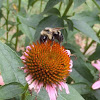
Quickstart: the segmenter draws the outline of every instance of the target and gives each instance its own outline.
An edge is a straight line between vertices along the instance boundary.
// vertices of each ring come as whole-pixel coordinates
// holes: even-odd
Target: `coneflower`
[[[26,51],[24,53],[21,58],[24,64],[24,67],[22,67],[27,76],[26,75],[26,80],[29,85],[29,89],[32,90],[33,88],[35,92],[39,93],[41,87],[44,87],[48,93],[50,100],[56,100],[57,96],[57,93],[58,87],[61,91],[63,87],[65,89],[67,94],[69,93],[68,85],[66,83],[66,76],[67,78],[72,70],[72,60],[70,58],[70,51],[65,49],[64,47],[59,45],[59,43],[55,42],[48,41],[45,43],[41,43],[41,45],[38,41],[37,44],[33,43],[32,45],[26,47]]]

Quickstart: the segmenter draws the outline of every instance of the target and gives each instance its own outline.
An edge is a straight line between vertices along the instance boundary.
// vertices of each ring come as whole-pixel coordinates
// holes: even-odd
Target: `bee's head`
[[[59,42],[63,40],[62,38],[63,38],[60,30],[64,28],[54,28],[46,27],[45,29],[41,31],[41,34],[40,39],[41,41],[44,37],[46,42],[47,39],[54,41],[54,39],[57,39]],[[43,39],[43,41],[44,41],[44,40]]]

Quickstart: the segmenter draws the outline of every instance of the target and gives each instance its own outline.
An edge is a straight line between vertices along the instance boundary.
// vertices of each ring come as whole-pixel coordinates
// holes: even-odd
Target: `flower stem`
[[[25,87],[25,92],[22,94],[21,99],[21,100],[25,100],[25,95],[28,88],[28,84],[26,84]]]
[[[9,12],[9,0],[7,0],[7,15],[6,24],[7,36],[7,44],[8,42],[8,33],[9,31],[8,24]]]
[[[61,0],[59,7],[59,12],[61,10],[62,2]]]
[[[69,2],[63,14],[64,17],[68,12],[73,2],[73,0],[69,0]]]
[[[92,0],[99,10],[100,10],[100,7],[95,0]]]
[[[25,100],[25,93],[26,93],[25,91],[22,95],[21,100]]]
[[[89,45],[88,45],[83,53],[84,55],[90,47],[95,41],[93,39]]]
[[[19,26],[18,21],[19,23],[18,18],[17,16],[17,24],[16,28],[17,26],[16,38],[15,48],[17,51],[18,39],[18,33],[19,31],[18,24]],[[18,11],[19,13],[21,6],[21,0],[19,0]]]
[[[89,45],[88,45],[83,53],[84,55],[90,47],[95,41],[93,39]],[[99,30],[97,34],[97,36],[99,36],[100,30]]]

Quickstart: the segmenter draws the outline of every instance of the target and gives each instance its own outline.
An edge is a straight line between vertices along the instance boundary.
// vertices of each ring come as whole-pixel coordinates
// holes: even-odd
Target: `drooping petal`
[[[59,82],[60,84],[63,88],[64,90],[65,88],[66,94],[70,94],[69,93],[68,85],[67,84],[63,82]]]
[[[53,86],[47,85],[46,86],[46,90],[48,93],[50,100],[56,100],[57,94],[57,92],[55,86],[51,85]]]
[[[32,83],[33,79],[30,79],[27,83],[30,85]]]
[[[40,83],[38,84],[37,85],[36,91],[37,90],[36,92],[39,93],[41,88],[43,85],[43,83]]]
[[[99,89],[100,87],[100,80],[99,80],[95,82],[92,86],[93,89]]]
[[[32,90],[34,87],[34,91],[38,94],[39,93],[41,88],[43,85],[43,83],[38,83],[38,81],[34,80],[36,81],[32,81],[34,82],[29,85],[29,89]]]
[[[29,74],[26,78],[26,81],[30,81],[28,80],[32,79],[32,75]]]

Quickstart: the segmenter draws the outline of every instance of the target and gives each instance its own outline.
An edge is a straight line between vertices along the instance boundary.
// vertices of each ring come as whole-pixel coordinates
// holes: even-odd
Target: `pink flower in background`
[[[4,85],[3,79],[1,75],[0,76],[0,85]]]
[[[92,86],[93,89],[99,89],[100,87],[100,60],[97,60],[96,63],[92,62],[92,64],[99,72],[99,80],[95,82]]]

